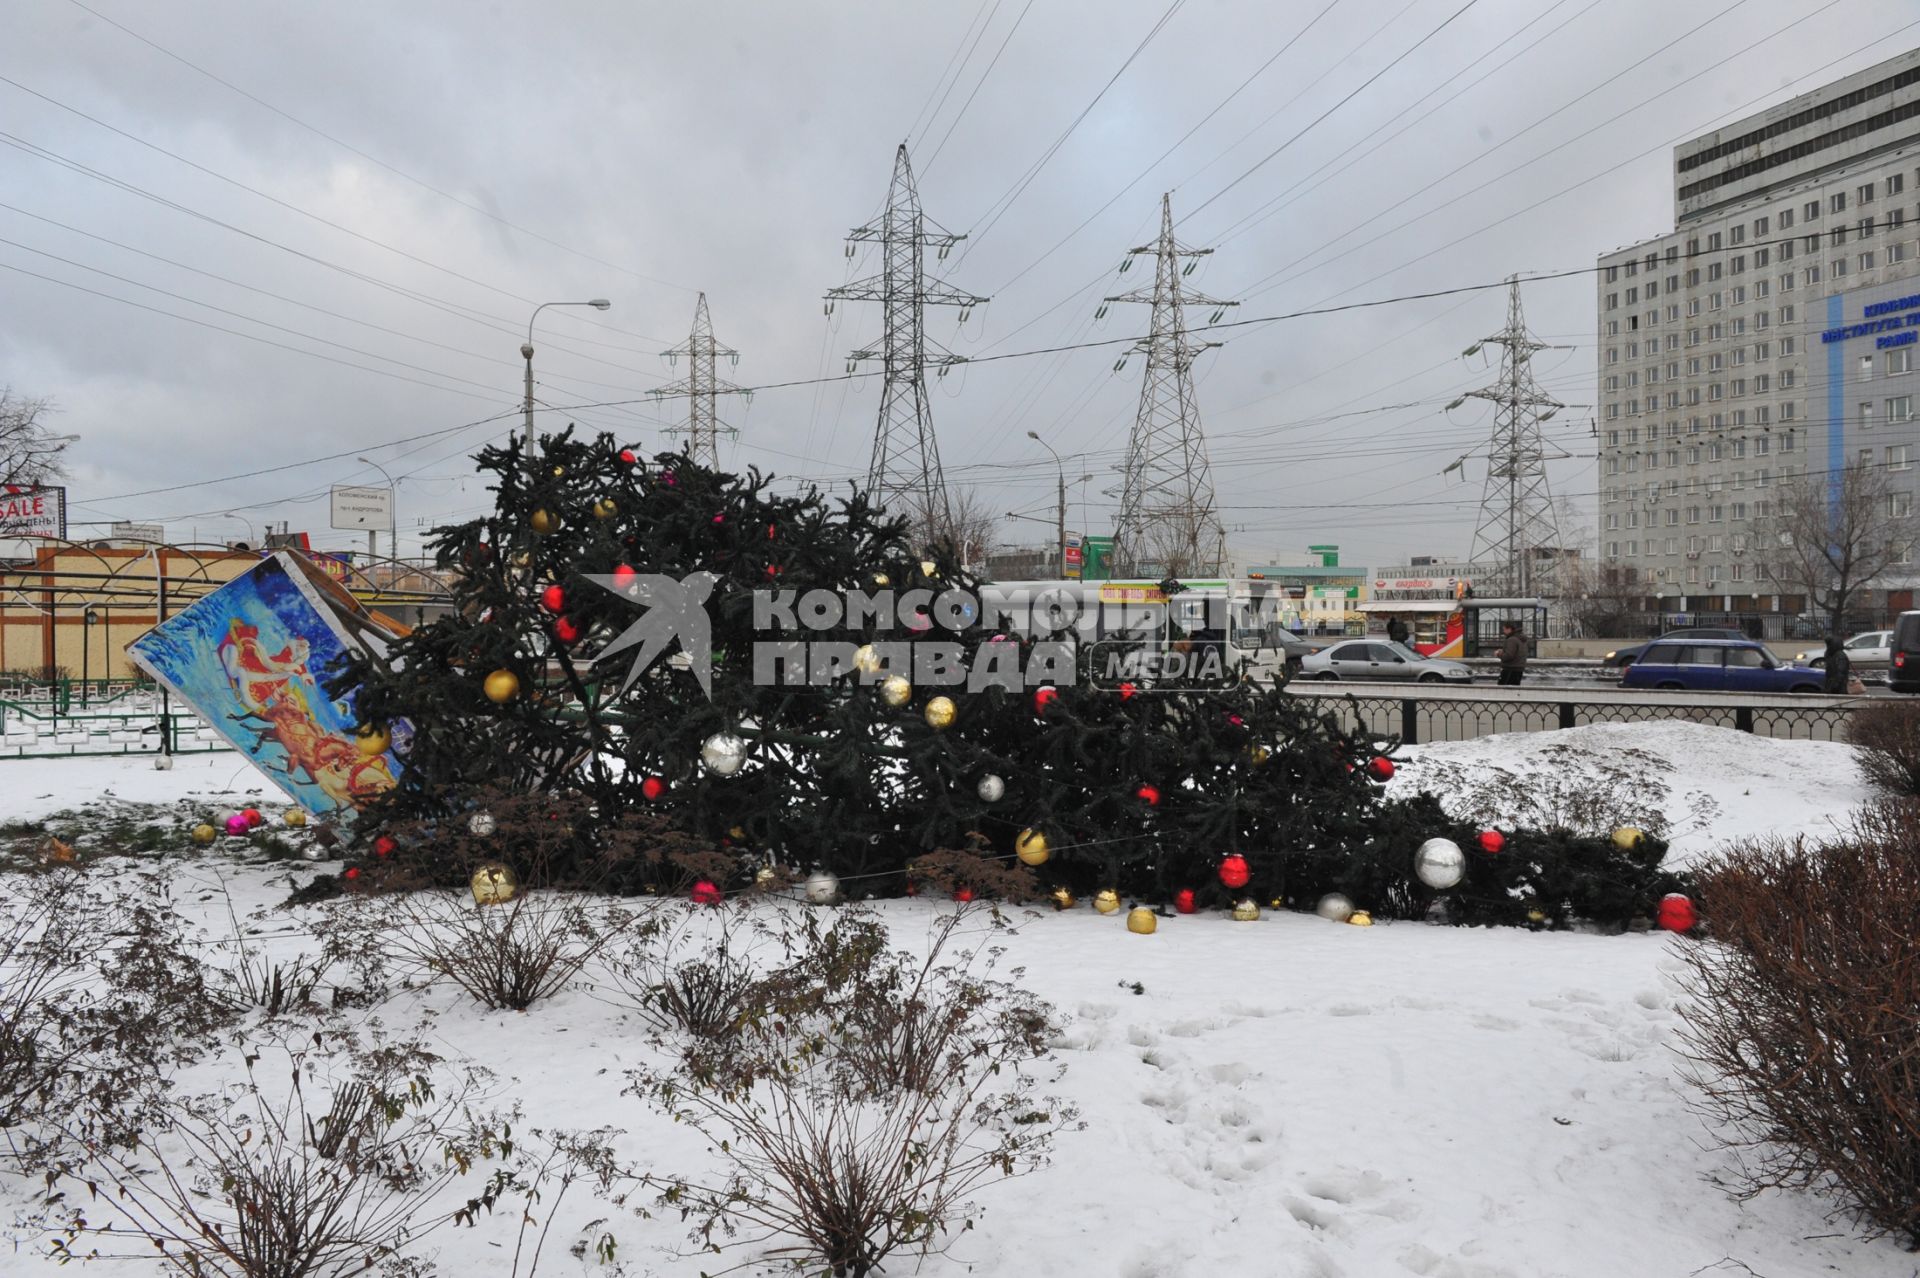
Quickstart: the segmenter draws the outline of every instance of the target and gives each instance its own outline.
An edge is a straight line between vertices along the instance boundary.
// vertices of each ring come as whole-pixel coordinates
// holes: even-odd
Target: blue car
[[[1782,663],[1759,642],[1689,638],[1682,640],[1663,639],[1652,642],[1625,671],[1620,682],[1622,687],[1763,693],[1823,691],[1823,673],[1816,669]]]

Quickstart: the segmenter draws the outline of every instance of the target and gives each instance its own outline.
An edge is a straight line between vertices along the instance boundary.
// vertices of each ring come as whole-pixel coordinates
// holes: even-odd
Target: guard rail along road
[[[1321,708],[1354,727],[1376,735],[1397,735],[1405,743],[1463,740],[1502,733],[1570,728],[1595,723],[1619,723],[1674,719],[1727,727],[1767,737],[1841,741],[1850,714],[1868,698],[1811,694],[1760,694],[1604,688],[1594,689],[1419,685],[1418,691],[1404,684],[1295,681],[1286,686],[1290,694],[1323,703]]]

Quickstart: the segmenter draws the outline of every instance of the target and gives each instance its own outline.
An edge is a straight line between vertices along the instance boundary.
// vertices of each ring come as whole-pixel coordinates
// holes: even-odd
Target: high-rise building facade
[[[1920,454],[1920,359],[1920,61],[1917,49],[1682,144],[1674,152],[1675,230],[1600,257],[1596,278],[1599,327],[1599,558],[1610,575],[1634,584],[1667,617],[1747,614],[1774,635],[1804,604],[1767,578],[1753,547],[1753,525],[1767,518],[1782,480],[1831,473],[1862,460],[1886,466],[1897,503],[1911,502]],[[1888,606],[1911,606],[1906,581],[1888,580]]]

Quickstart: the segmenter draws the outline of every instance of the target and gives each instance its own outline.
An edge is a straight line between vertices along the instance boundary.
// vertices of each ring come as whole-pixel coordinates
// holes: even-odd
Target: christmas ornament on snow
[[[519,693],[520,685],[517,677],[511,670],[501,669],[489,674],[484,681],[483,690],[488,699],[496,704],[504,704],[514,699]]]
[[[1314,910],[1318,916],[1335,922],[1346,922],[1351,918],[1355,911],[1353,902],[1346,895],[1339,893],[1328,893],[1320,898]]]
[[[1175,892],[1173,899],[1173,905],[1177,913],[1184,914],[1193,914],[1196,910],[1195,894],[1191,888],[1182,888]]]
[[[1367,764],[1367,772],[1373,779],[1384,782],[1389,780],[1395,775],[1395,765],[1391,759],[1383,755],[1373,757]]]
[[[944,696],[936,696],[929,701],[924,712],[925,721],[936,730],[943,730],[951,726],[957,717],[957,708],[952,699]]]
[[[1250,881],[1250,869],[1244,857],[1236,853],[1223,857],[1218,869],[1218,876],[1222,884],[1230,890],[1236,890],[1245,886]]]
[[[1076,900],[1071,891],[1064,887],[1058,887],[1050,895],[1050,899],[1058,912],[1072,909],[1076,904]]]
[[[747,747],[743,739],[733,734],[723,732],[710,735],[702,745],[701,755],[704,765],[718,776],[731,776],[740,771],[746,759]]]
[[[1261,917],[1261,912],[1257,902],[1250,898],[1243,898],[1234,905],[1231,912],[1232,919],[1239,922],[1256,921]]]
[[[1464,875],[1466,859],[1458,844],[1447,838],[1432,838],[1421,844],[1414,855],[1414,872],[1423,884],[1436,890],[1447,890],[1457,885]]]
[[[241,814],[245,819],[249,828],[257,828],[264,824],[264,815],[259,809],[250,807],[242,810]]]
[[[888,706],[897,708],[906,705],[912,694],[912,685],[908,679],[899,675],[889,675],[880,685],[881,698]]]
[[[1100,890],[1093,900],[1093,907],[1099,914],[1108,915],[1117,912],[1120,908],[1119,896],[1115,890],[1109,888]]]
[[[1347,921],[1349,925],[1363,927],[1371,927],[1374,923],[1369,912],[1364,910],[1356,910]]]
[[[173,756],[169,753],[161,753],[155,755],[153,759],[153,768],[158,771],[167,771],[172,769],[174,765]]]
[[[296,807],[286,810],[283,814],[283,821],[286,826],[296,828],[305,826],[307,822],[307,815],[304,809]]]
[[[195,826],[191,833],[192,842],[203,845],[211,844],[217,836],[217,832],[212,824],[202,823]]]
[[[229,815],[224,822],[225,830],[228,835],[234,837],[244,836],[252,828],[243,814],[237,812]]]
[[[1611,835],[1611,842],[1622,851],[1632,851],[1638,848],[1645,837],[1644,831],[1634,826],[1622,826],[1614,830]]]
[[[1050,847],[1045,834],[1030,828],[1022,830],[1015,840],[1015,850],[1018,858],[1022,863],[1031,867],[1036,867],[1046,863],[1050,856]]]
[[[762,890],[769,890],[776,886],[780,877],[779,873],[772,865],[760,867],[754,878],[755,886]]]
[[[1685,894],[1669,893],[1661,899],[1657,913],[1657,925],[1665,931],[1684,932],[1691,930],[1698,921],[1697,908]]]
[[[1153,934],[1157,929],[1157,917],[1151,909],[1143,906],[1136,906],[1129,911],[1127,919],[1127,928],[1130,933],[1145,935]]]
[[[719,905],[723,899],[723,894],[720,888],[710,880],[703,879],[697,881],[691,889],[690,898],[696,905]]]
[[[805,880],[803,889],[805,898],[808,903],[818,905],[828,905],[834,903],[839,897],[841,885],[838,877],[831,873],[822,870],[813,872]]]
[[[954,890],[952,896],[955,901],[961,903],[968,903],[974,900],[976,894],[970,886],[962,885]]]
[[[502,863],[490,862],[475,869],[470,880],[470,891],[477,905],[501,904],[511,901],[517,893],[517,880],[512,870]]]
[[[1475,839],[1481,851],[1489,855],[1496,855],[1504,850],[1506,839],[1504,834],[1496,829],[1487,829],[1479,832]]]
[[[495,835],[498,827],[496,818],[490,813],[482,811],[472,814],[468,821],[468,829],[473,836],[481,838],[489,838]]]
[[[997,775],[987,774],[981,778],[976,787],[977,796],[985,803],[996,803],[1005,795],[1005,781]]]

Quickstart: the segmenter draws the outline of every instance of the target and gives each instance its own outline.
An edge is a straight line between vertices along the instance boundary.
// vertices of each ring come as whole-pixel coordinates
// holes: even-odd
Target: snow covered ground
[[[1511,1278],[1734,1275],[1912,1278],[1916,1258],[1888,1242],[1861,1242],[1814,1196],[1773,1193],[1739,1204],[1712,1182],[1732,1166],[1689,1110],[1672,1053],[1677,942],[1663,935],[1588,936],[1395,924],[1360,929],[1280,912],[1246,924],[1211,915],[1167,919],[1147,938],[1086,910],[1023,917],[1007,958],[1065,1015],[1058,1092],[1079,1107],[1086,1128],[1060,1135],[1049,1167],[977,1195],[987,1215],[943,1257],[890,1273],[1217,1278],[1224,1276]],[[392,1024],[429,1012],[436,1049],[488,1064],[527,1109],[526,1127],[620,1127],[620,1154],[663,1170],[700,1171],[705,1155],[693,1134],[621,1094],[623,1071],[651,1050],[625,1015],[577,989],[522,1014],[486,1012],[449,990],[431,990],[382,1012]],[[1707,788],[1720,803],[1720,833],[1820,827],[1861,795],[1842,746],[1705,737],[1720,730],[1649,725],[1619,739],[1670,755],[1686,787]],[[184,761],[170,774],[118,759],[0,764],[0,822],[36,818],[100,795],[217,810],[260,784],[228,758]],[[613,1230],[627,1273],[695,1274],[730,1262],[675,1257],[684,1229],[675,1219],[637,1221],[577,1192],[562,1205],[541,1273],[609,1275],[565,1246]],[[242,909],[275,904],[314,866],[231,866],[216,850],[174,863],[177,895],[220,918],[223,880]],[[513,1243],[511,1214],[433,1236],[443,1273],[506,1274]],[[1510,763],[1563,733],[1422,748],[1415,759],[1485,757]],[[921,899],[881,907],[903,942],[946,904]],[[54,1272],[23,1250],[0,1264],[7,1274]],[[0,1189],[0,1219],[28,1187]],[[1615,729],[1576,729],[1604,746]],[[138,1262],[112,1266],[119,1275],[152,1272]],[[1396,784],[1418,783],[1419,761]]]

